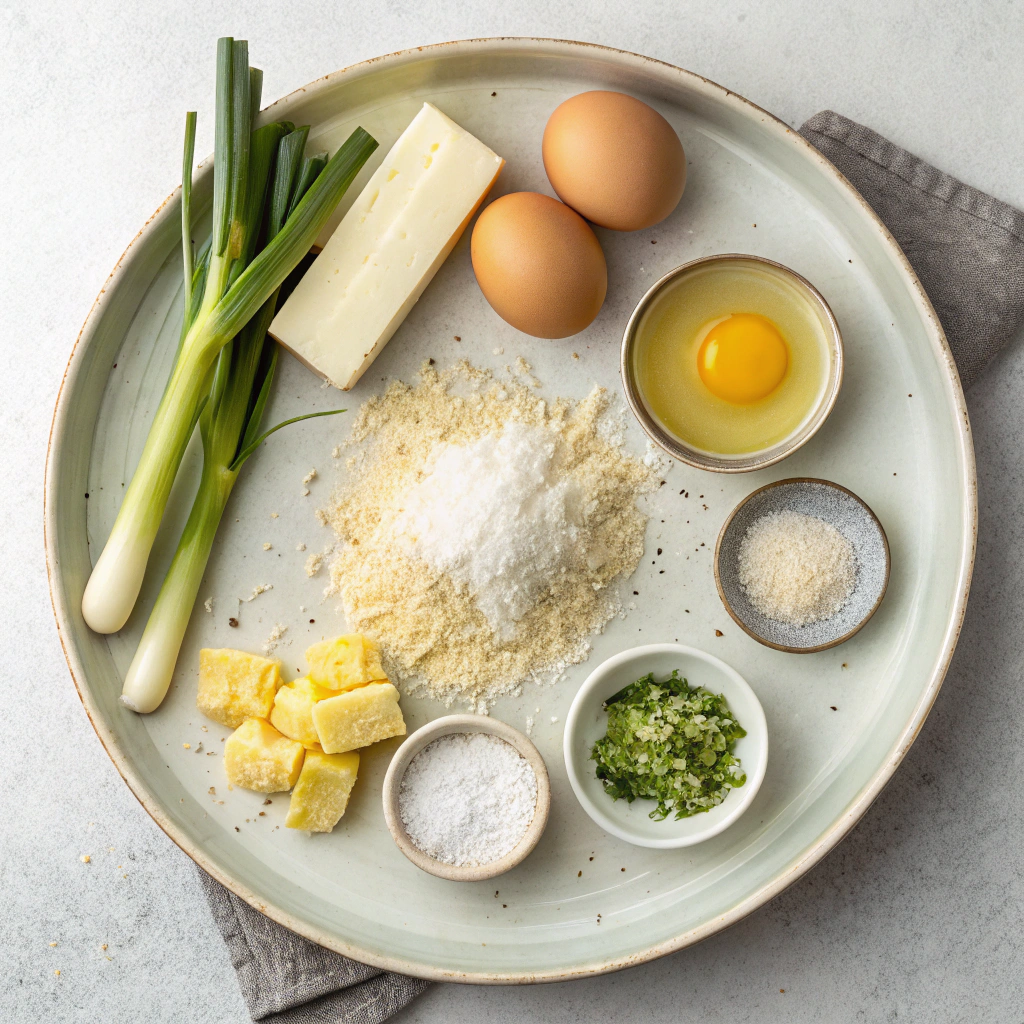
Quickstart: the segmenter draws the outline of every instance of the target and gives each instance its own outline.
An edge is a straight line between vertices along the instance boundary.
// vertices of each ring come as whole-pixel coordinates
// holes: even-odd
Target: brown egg
[[[544,130],[542,149],[544,166],[553,189],[564,202],[595,224],[624,232],[651,227],[673,212],[683,193],[686,177],[686,163],[682,144],[669,122],[649,105],[625,94],[608,91],[589,91],[570,98],[555,109]]]
[[[505,321],[526,334],[547,339],[564,338],[582,331],[594,320],[602,305],[607,291],[607,270],[603,251],[591,228],[576,212],[551,197],[531,192],[507,194],[491,203],[479,217],[471,238],[471,257],[477,281],[488,302]]]

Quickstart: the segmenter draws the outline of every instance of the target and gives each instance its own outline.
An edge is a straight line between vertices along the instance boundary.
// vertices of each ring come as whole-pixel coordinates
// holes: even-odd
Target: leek
[[[156,709],[166,694],[222,515],[244,463],[271,433],[294,421],[345,411],[335,410],[291,418],[260,434],[260,426],[276,368],[278,349],[267,333],[277,307],[280,288],[267,299],[254,318],[219,353],[199,420],[203,452],[203,469],[198,491],[178,546],[124,682],[121,701],[132,710],[145,713]],[[300,158],[308,129],[302,128],[284,135],[276,144],[276,158],[265,229],[268,245],[288,226],[287,214],[317,180],[304,174]],[[266,139],[256,140],[262,129],[254,134],[249,156],[249,176],[257,182],[265,179]],[[257,204],[252,193],[246,205],[238,210],[238,223],[247,224],[257,206],[262,213],[262,193]]]
[[[211,374],[222,350],[265,305],[305,255],[353,179],[378,144],[363,129],[357,128],[294,205],[278,233],[256,254],[272,158],[294,126],[277,122],[252,131],[252,119],[259,106],[262,73],[248,66],[247,43],[226,38],[218,43],[213,220],[213,234],[209,251],[196,265],[189,282],[190,253],[185,255],[185,321],[178,356],[114,525],[83,594],[82,611],[86,622],[95,632],[112,633],[124,626],[137,600],[150,554],[181,459],[207,399]],[[186,153],[194,141],[194,118],[187,119]],[[190,187],[183,182],[183,205],[190,205]],[[183,247],[191,247],[188,230],[183,230]]]

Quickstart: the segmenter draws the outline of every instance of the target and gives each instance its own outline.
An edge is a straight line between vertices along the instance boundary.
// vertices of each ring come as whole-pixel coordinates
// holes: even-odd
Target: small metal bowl
[[[550,806],[550,782],[545,762],[534,744],[522,733],[503,722],[484,715],[451,715],[434,720],[411,734],[403,743],[395,754],[386,773],[383,788],[383,808],[387,826],[400,850],[416,866],[433,875],[454,881],[479,881],[495,877],[508,871],[524,860],[535,847],[546,827]],[[518,844],[503,857],[487,864],[458,866],[437,860],[415,846],[406,832],[399,809],[399,799],[402,780],[408,767],[417,754],[432,742],[446,735],[477,732],[484,733],[506,741],[531,765],[537,780],[537,801],[533,819]]]
[[[697,259],[674,269],[657,281],[640,300],[627,323],[622,342],[620,369],[627,402],[643,429],[652,441],[674,458],[697,468],[722,473],[739,473],[762,469],[784,459],[809,441],[829,416],[839,394],[843,373],[843,344],[838,324],[825,299],[806,279],[785,266],[762,257],[740,254],[721,254]],[[633,354],[639,325],[654,298],[670,283],[700,267],[731,261],[755,265],[760,269],[769,268],[785,277],[803,293],[819,316],[827,338],[829,355],[828,378],[817,404],[809,417],[786,438],[765,450],[737,455],[720,455],[694,448],[667,430],[648,407],[636,379]]]
[[[886,591],[890,573],[890,551],[884,530],[872,510],[853,492],[833,482],[811,478],[792,478],[769,484],[751,493],[733,510],[720,531],[714,555],[714,574],[719,595],[730,616],[746,633],[763,645],[788,653],[813,653],[831,648],[846,641],[862,628],[879,607]],[[764,516],[785,511],[791,511],[819,518],[833,526],[851,542],[858,563],[853,591],[843,606],[830,618],[802,626],[789,625],[766,617],[752,605],[739,581],[738,560],[740,546],[750,526]]]

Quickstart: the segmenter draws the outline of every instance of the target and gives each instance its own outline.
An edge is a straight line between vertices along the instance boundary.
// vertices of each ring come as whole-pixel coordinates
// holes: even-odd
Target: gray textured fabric
[[[917,272],[943,324],[965,388],[1024,323],[1024,214],[946,175],[864,127],[828,110],[812,117],[799,132],[829,158],[862,194],[893,234]],[[214,919],[227,945],[252,1019],[280,1024],[378,1024],[399,1011],[428,986],[426,982],[368,967],[329,951],[294,934],[264,916],[199,870]]]
[[[197,867],[214,920],[225,941],[244,997],[253,1020],[286,1024],[380,1024],[409,1003],[429,985],[424,981],[372,968],[332,952],[293,933],[257,911]]]
[[[815,115],[800,128],[800,134],[822,152],[856,187],[892,233],[916,271],[942,323],[966,390],[990,360],[1024,323],[1024,213],[945,174],[863,126],[827,109]]]

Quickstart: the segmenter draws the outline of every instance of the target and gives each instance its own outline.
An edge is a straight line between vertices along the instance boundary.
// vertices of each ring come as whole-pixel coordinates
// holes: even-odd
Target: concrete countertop
[[[969,183],[1024,208],[1024,70],[1018,43],[1024,36],[1024,6],[1009,0],[862,0],[857,4],[796,0],[662,0],[630,4],[593,0],[586,7],[535,0],[498,5],[465,0],[262,4],[93,0],[73,5],[39,0],[0,11],[6,146],[0,172],[1,220],[0,388],[7,483],[0,498],[4,685],[0,690],[0,760],[4,777],[0,834],[0,917],[5,935],[0,1017],[9,1022],[248,1022],[224,945],[212,924],[191,863],[155,826],[121,781],[87,721],[70,679],[53,625],[42,552],[42,480],[49,424],[64,365],[79,327],[116,258],[178,179],[182,114],[190,108],[212,115],[210,47],[221,33],[249,39],[270,100],[337,67],[410,45],[484,35],[540,35],[590,40],[659,57],[724,84],[795,125],[826,106],[859,120]],[[565,984],[501,989],[436,985],[394,1020],[402,1022],[574,1021],[800,1021],[1017,1019],[1024,1001],[1020,964],[1024,902],[1023,787],[1024,651],[1019,624],[1024,618],[1024,345],[1002,355],[967,397],[977,448],[981,517],[974,588],[960,645],[935,708],[902,767],[860,825],[831,855],[772,904],[704,944],[626,973]],[[212,150],[212,116],[201,116],[197,155]]]

